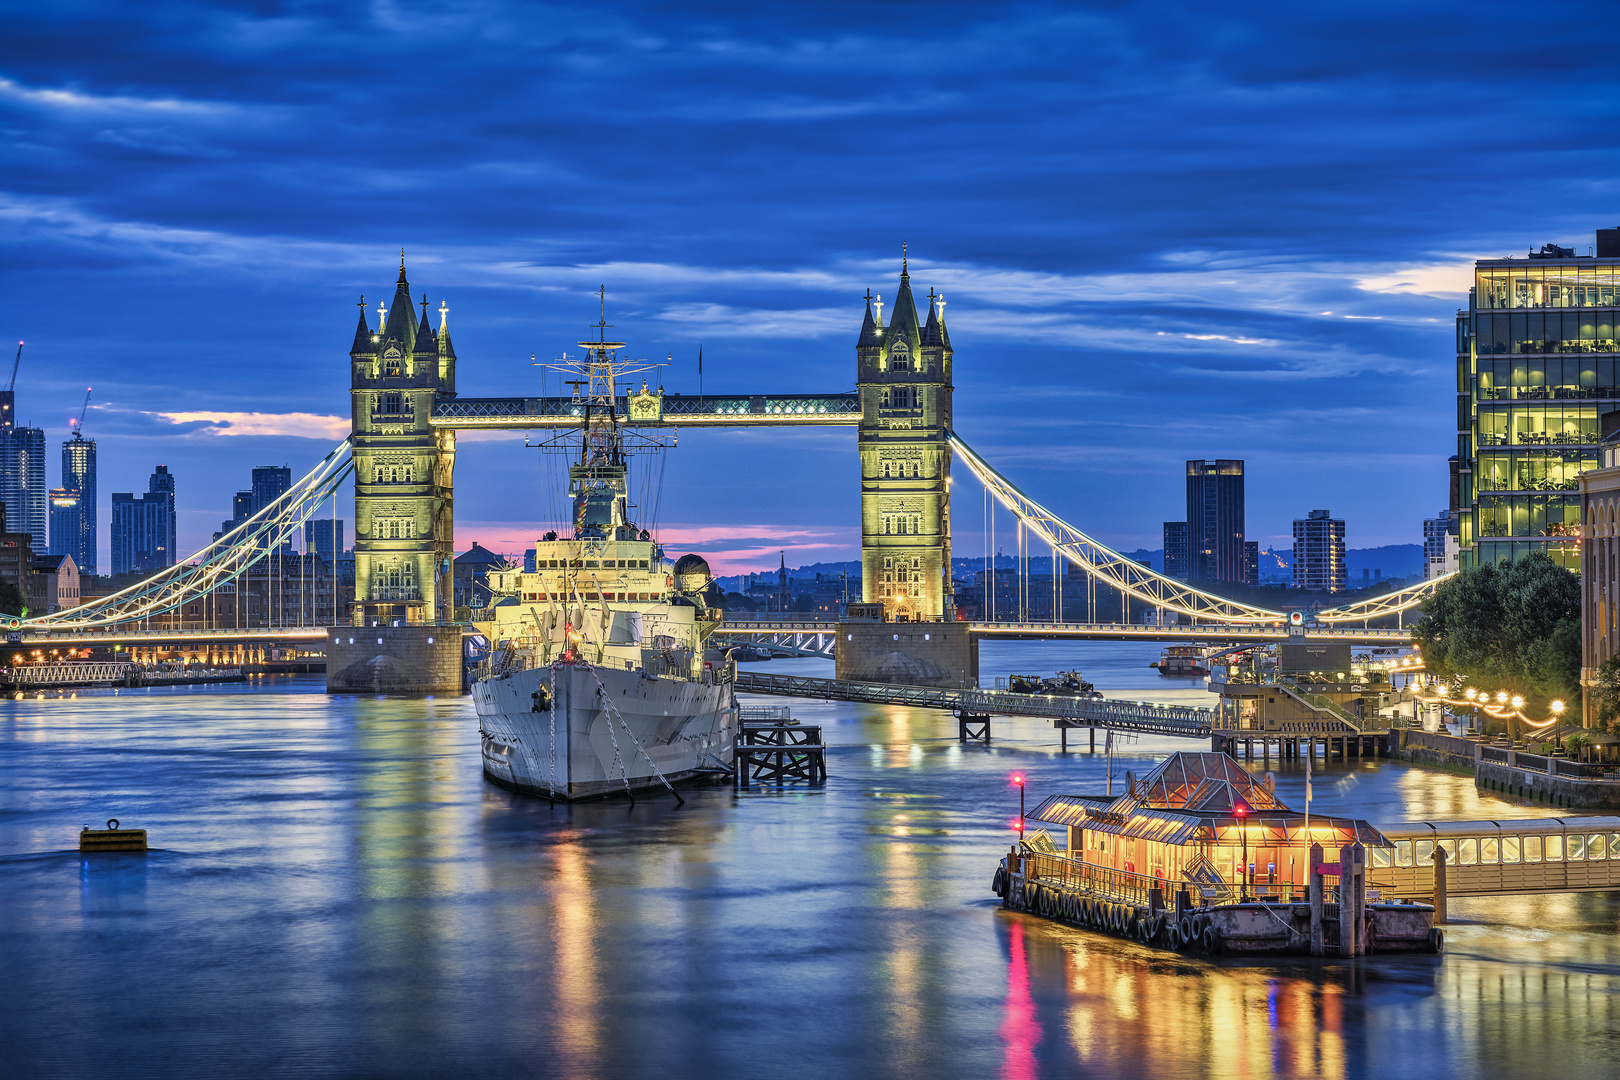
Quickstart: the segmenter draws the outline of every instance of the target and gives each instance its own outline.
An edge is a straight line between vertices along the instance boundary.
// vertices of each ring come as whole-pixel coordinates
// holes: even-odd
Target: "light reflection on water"
[[[1002,911],[987,889],[1018,804],[1006,775],[1028,772],[1032,796],[1103,787],[1101,758],[1058,753],[1055,732],[1036,721],[996,720],[992,746],[958,744],[954,719],[911,710],[793,702],[803,722],[824,724],[831,778],[824,790],[696,791],[679,810],[666,798],[555,809],[483,783],[468,701],[326,698],[311,681],[210,691],[97,694],[0,702],[0,1075],[716,1076],[774,1074],[845,1077],[1596,1075],[1607,1071],[1618,949],[1616,898],[1601,894],[1453,902],[1447,955],[1339,963],[1204,963]],[[1352,760],[1319,771],[1313,808],[1373,818],[1544,816],[1546,809],[1479,794],[1466,777]],[[1147,667],[1157,646],[987,645],[983,677],[1080,667],[1110,695],[1203,703],[1208,696],[1191,681],[1161,679]],[[81,858],[70,849],[79,826],[112,816],[152,832],[152,855]],[[1192,743],[1145,739],[1120,753],[1119,776]],[[1271,762],[1284,801],[1303,801],[1303,770]],[[767,670],[821,672],[825,661],[789,661]]]

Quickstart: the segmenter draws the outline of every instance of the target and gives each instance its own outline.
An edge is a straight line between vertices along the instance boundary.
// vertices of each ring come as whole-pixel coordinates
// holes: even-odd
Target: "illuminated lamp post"
[[[1026,776],[1021,773],[1014,773],[1011,778],[1011,784],[1019,789],[1020,811],[1018,819],[1018,830],[1020,842],[1023,840],[1025,820],[1025,798]]]
[[[1549,707],[1555,718],[1554,728],[1555,736],[1555,745],[1562,750],[1561,722],[1562,715],[1566,708],[1565,703],[1560,700],[1550,702]]]
[[[1249,878],[1249,866],[1247,856],[1247,842],[1246,819],[1249,808],[1245,801],[1239,798],[1233,808],[1234,815],[1238,820],[1238,826],[1240,831],[1242,858],[1240,869],[1240,877],[1241,883],[1240,902],[1247,902],[1248,898]]]

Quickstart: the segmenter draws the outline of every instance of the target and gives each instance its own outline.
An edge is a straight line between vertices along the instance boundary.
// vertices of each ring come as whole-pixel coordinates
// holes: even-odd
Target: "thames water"
[[[57,694],[0,702],[0,1075],[7,1077],[1065,1077],[1591,1077],[1613,1075],[1620,1046],[1620,899],[1604,893],[1453,902],[1444,955],[1254,961],[1193,959],[1003,911],[989,885],[1020,808],[1009,774],[1027,772],[1030,796],[1103,790],[1109,760],[1075,732],[1065,756],[1050,725],[998,718],[990,746],[958,743],[955,718],[913,710],[803,701],[788,704],[829,743],[827,785],[734,793],[729,787],[570,807],[509,793],[481,779],[476,721],[467,698],[327,697],[318,679],[283,679],[223,688]],[[1318,767],[1312,809],[1379,820],[1548,816],[1550,810],[1476,791],[1470,778],[1398,764],[1355,761]],[[1080,667],[1109,696],[1208,704],[1201,683],[1157,677],[1155,645],[985,644],[982,677]],[[150,854],[79,856],[75,834],[110,818],[150,831]],[[1208,749],[1195,741],[1145,738],[1114,746],[1115,782],[1175,749]],[[1303,804],[1303,766],[1272,764],[1284,802]],[[761,664],[763,670],[829,674],[825,660]]]

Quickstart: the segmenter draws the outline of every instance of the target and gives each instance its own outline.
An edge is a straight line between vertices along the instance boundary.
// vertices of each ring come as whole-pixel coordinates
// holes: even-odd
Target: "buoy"
[[[144,852],[148,850],[146,829],[121,829],[118,819],[108,819],[106,830],[91,830],[87,824],[81,829],[79,847],[80,852]]]

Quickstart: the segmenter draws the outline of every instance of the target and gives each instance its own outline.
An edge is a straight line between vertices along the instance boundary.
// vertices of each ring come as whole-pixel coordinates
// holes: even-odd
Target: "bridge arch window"
[[[374,482],[380,484],[384,482],[385,472],[384,466],[377,464],[374,470]]]
[[[405,484],[413,483],[414,467],[410,465],[405,465],[402,470],[402,479]]]
[[[394,393],[387,393],[380,396],[380,406],[379,411],[384,414],[400,414],[403,410],[402,394]]]
[[[399,359],[391,357],[385,361],[383,373],[386,377],[399,377],[401,374],[401,364]]]
[[[909,350],[909,344],[901,340],[895,342],[891,348],[889,369],[896,371],[907,371],[911,370],[912,359]]]

